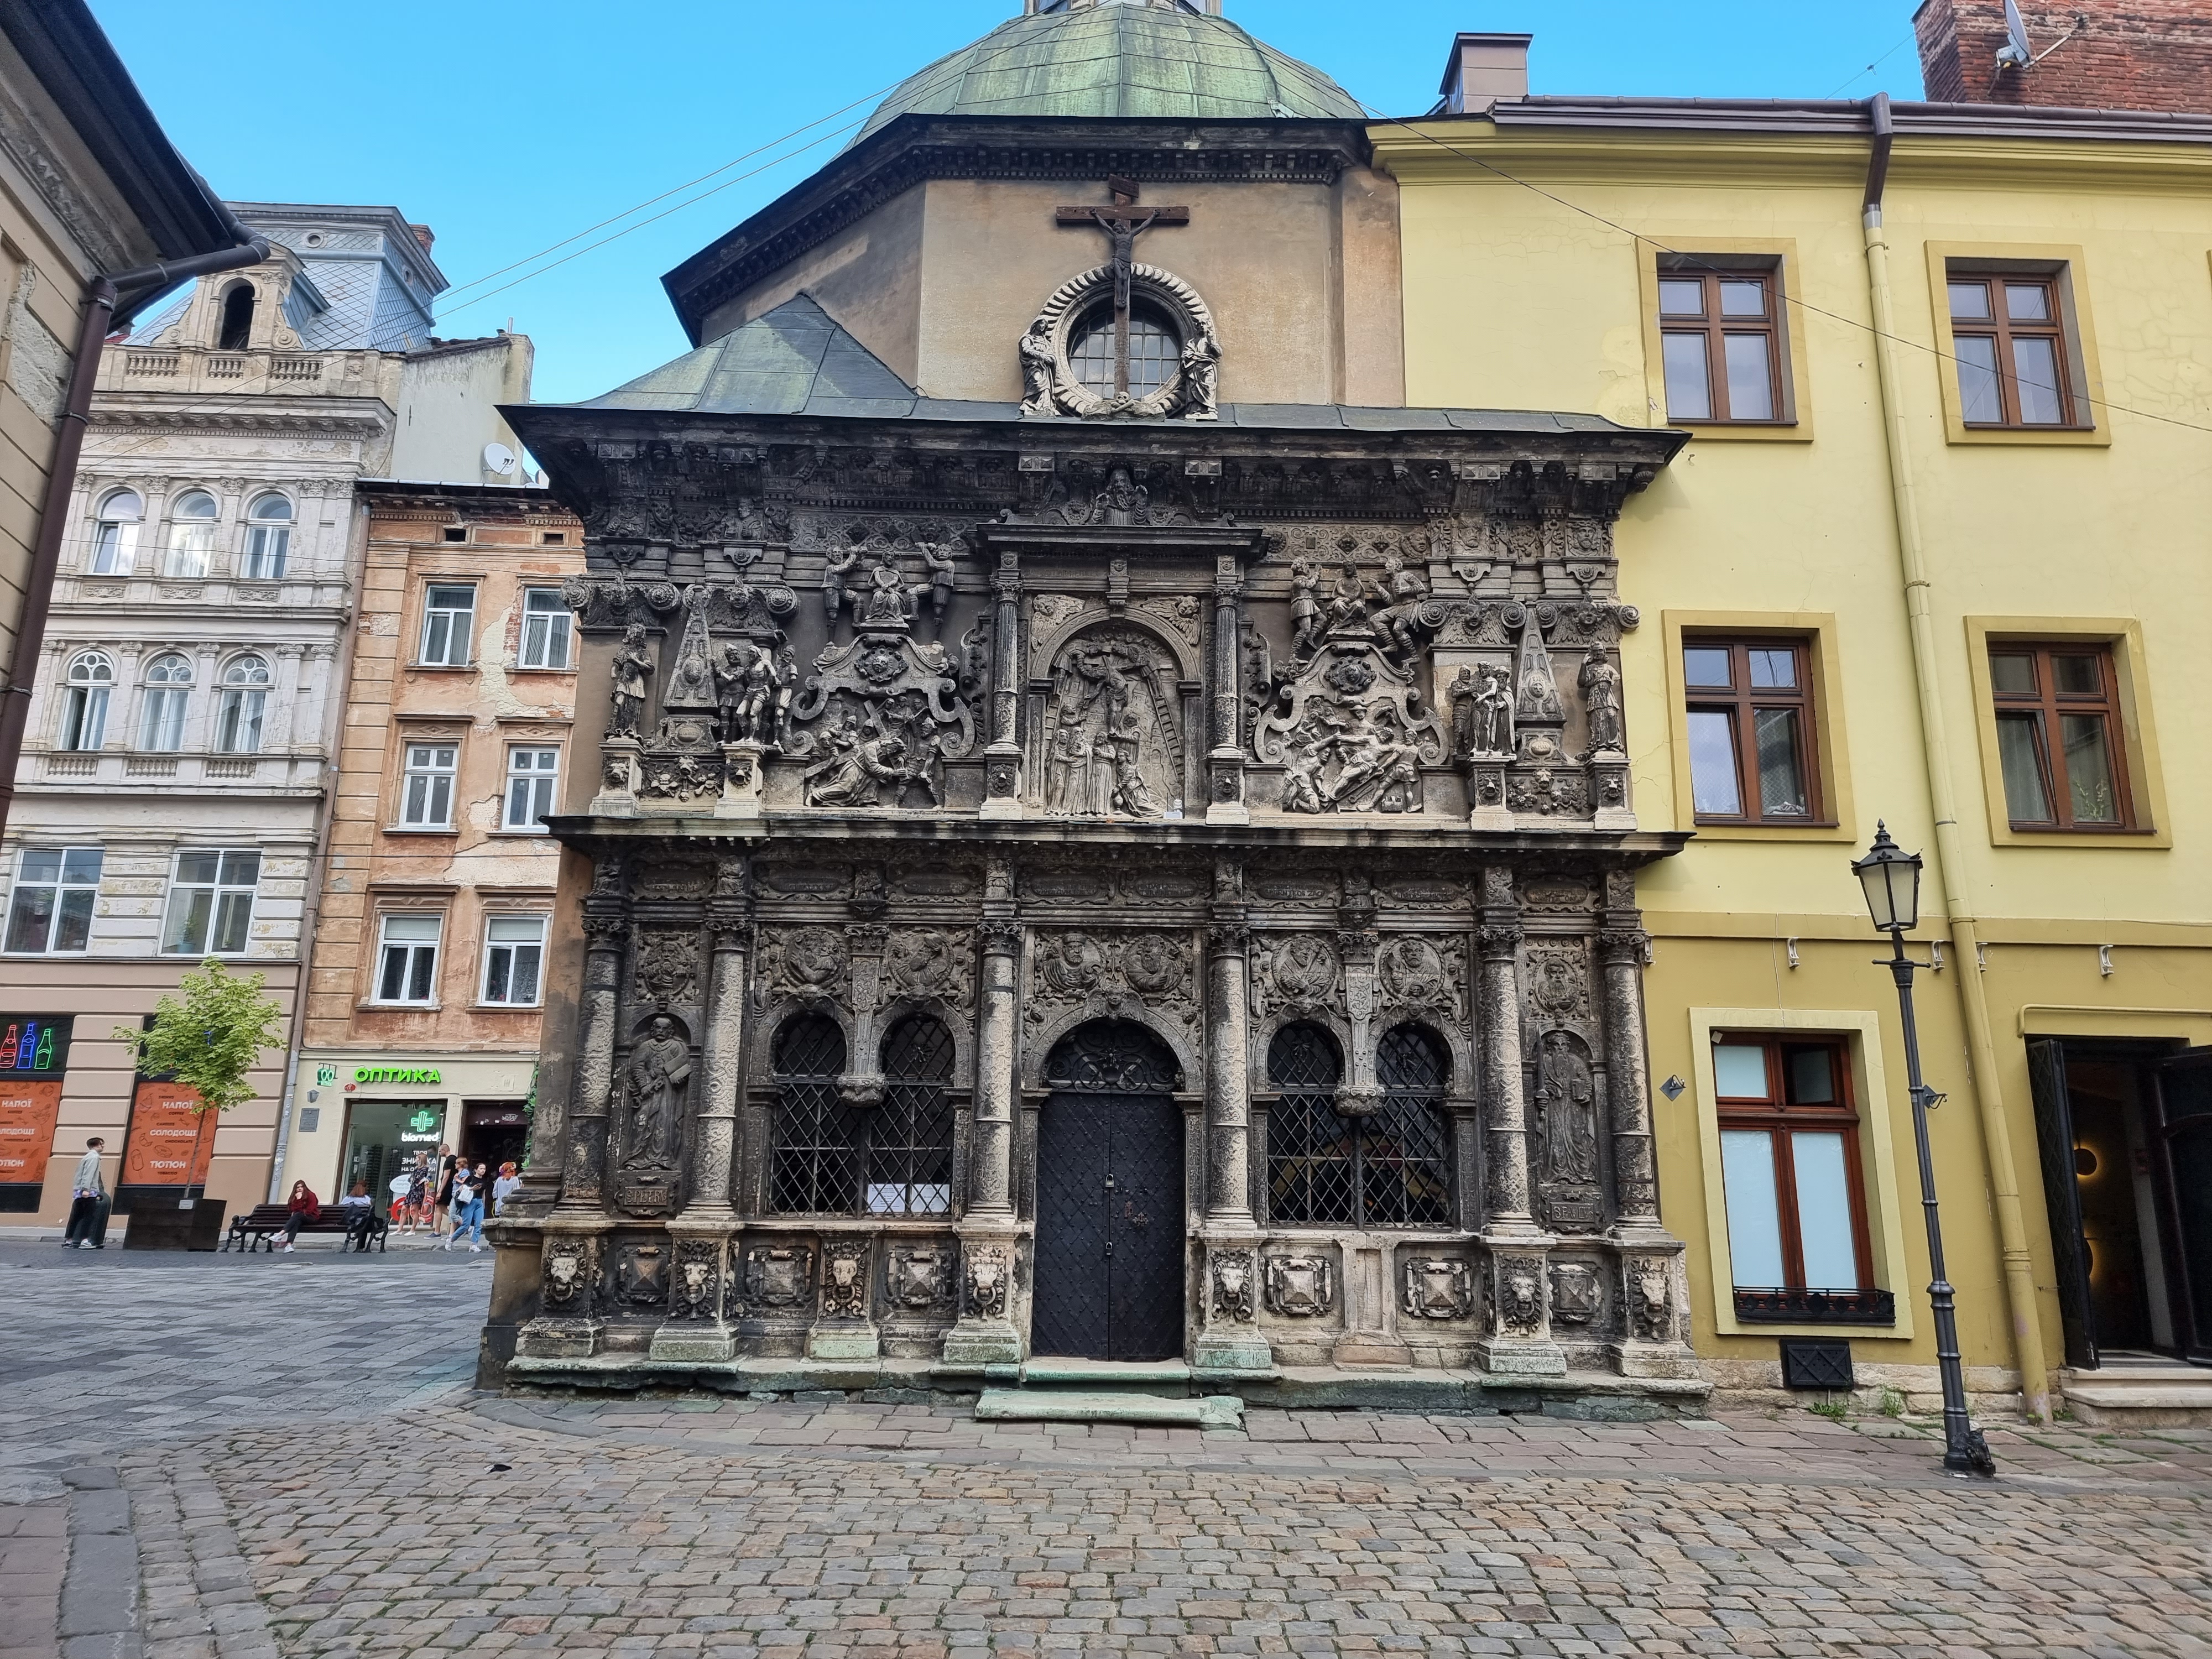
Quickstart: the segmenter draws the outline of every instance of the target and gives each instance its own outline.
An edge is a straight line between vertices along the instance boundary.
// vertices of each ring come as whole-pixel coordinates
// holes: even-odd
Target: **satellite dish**
[[[519,463],[516,453],[501,444],[495,441],[487,444],[483,450],[483,460],[485,469],[496,475],[503,477],[512,474]]]
[[[2023,20],[2015,0],[2003,0],[2007,40],[1995,56],[1999,70],[2009,68],[2023,69],[2033,65],[2033,59]]]

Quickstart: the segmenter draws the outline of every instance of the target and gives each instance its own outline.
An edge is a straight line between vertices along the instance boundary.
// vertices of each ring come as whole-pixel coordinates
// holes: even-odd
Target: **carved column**
[[[1269,1343],[1255,1327],[1260,1236],[1250,1204],[1249,927],[1240,862],[1225,858],[1217,861],[1206,969],[1206,1212],[1202,1231],[1206,1279],[1193,1360],[1203,1370],[1266,1371],[1273,1363]]]
[[[1248,825],[1251,817],[1245,803],[1242,731],[1241,571],[1233,555],[1218,557],[1211,600],[1208,799],[1206,822]]]
[[[974,1140],[969,1193],[958,1228],[963,1260],[960,1284],[960,1320],[945,1339],[942,1358],[949,1367],[971,1367],[1020,1361],[1024,1341],[1013,1321],[1015,1266],[1020,1229],[1012,1200],[1014,1110],[1018,1091],[1018,1036],[1016,985],[1022,929],[1014,910],[1011,861],[1003,854],[993,854],[987,867],[984,917],[976,928],[981,953],[974,1095]]]
[[[671,1220],[670,1309],[652,1341],[651,1354],[655,1360],[720,1361],[735,1353],[735,1334],[725,1317],[729,1297],[728,1269],[738,1228],[731,1194],[749,976],[750,921],[746,894],[747,866],[743,856],[729,856],[719,861],[716,891],[708,908],[713,942],[701,1065],[693,1102],[696,1131],[691,1182],[684,1211]]]
[[[872,1109],[882,1104],[886,1086],[881,1070],[878,1026],[882,1000],[881,983],[882,959],[890,930],[879,922],[850,924],[844,931],[850,975],[854,1035],[846,1074],[840,1081],[840,1095],[847,1105]]]
[[[1528,1119],[1521,1039],[1522,1012],[1518,964],[1523,932],[1510,869],[1496,866],[1484,870],[1478,921],[1478,1017],[1484,1097],[1486,1183],[1483,1238],[1488,1247],[1486,1334],[1478,1348],[1481,1363],[1491,1371],[1543,1375],[1563,1375],[1566,1360],[1549,1332],[1547,1251],[1555,1241],[1533,1220]]]
[[[1020,817],[1021,753],[1018,731],[1020,653],[1020,580],[1017,553],[1003,551],[992,582],[994,598],[989,740],[986,750],[986,797],[978,811],[981,818]]]

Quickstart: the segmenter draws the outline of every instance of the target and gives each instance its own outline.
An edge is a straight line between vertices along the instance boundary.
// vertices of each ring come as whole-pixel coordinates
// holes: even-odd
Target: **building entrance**
[[[1179,1358],[1183,1348],[1185,1158],[1182,1112],[1173,1098],[1178,1069],[1164,1044],[1139,1025],[1102,1020],[1079,1028],[1054,1047],[1045,1072],[1050,1094],[1042,1111],[1038,1129],[1033,1352],[1110,1360],[1155,1360]]]
[[[2052,1039],[2029,1043],[2030,1064],[2068,1364],[2084,1370],[2111,1363],[2116,1356],[2155,1352],[2212,1365],[2212,1049],[2160,1053],[2148,1045],[2100,1045]]]

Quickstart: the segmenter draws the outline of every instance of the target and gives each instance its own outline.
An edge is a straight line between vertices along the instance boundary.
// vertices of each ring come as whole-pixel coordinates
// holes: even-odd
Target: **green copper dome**
[[[1361,106],[1328,76],[1262,44],[1227,19],[1129,0],[1102,2],[1012,20],[973,44],[938,60],[899,85],[872,114],[854,144],[905,114],[1186,118],[1205,119],[1364,118]]]

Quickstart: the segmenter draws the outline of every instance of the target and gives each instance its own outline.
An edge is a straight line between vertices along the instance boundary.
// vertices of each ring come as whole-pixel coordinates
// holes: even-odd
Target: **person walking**
[[[287,1201],[288,1216],[285,1231],[284,1253],[294,1253],[297,1234],[302,1226],[319,1218],[322,1210],[318,1197],[303,1180],[296,1180]]]
[[[457,1170],[461,1163],[454,1155],[450,1144],[440,1146],[437,1182],[432,1210],[432,1230],[434,1236],[444,1236],[449,1232],[452,1194]]]
[[[404,1236],[413,1230],[414,1173],[404,1166],[388,1182],[388,1224]]]
[[[484,1213],[484,1166],[479,1163],[472,1170],[465,1165],[456,1168],[451,1184],[450,1213],[451,1229],[440,1248],[448,1250],[465,1235],[474,1234],[469,1247],[472,1254],[482,1250],[482,1233]]]
[[[493,1216],[502,1214],[505,1203],[523,1184],[515,1163],[509,1161],[501,1164],[498,1175],[492,1183]]]
[[[86,1152],[82,1156],[72,1179],[72,1200],[63,1243],[66,1248],[103,1248],[109,1202],[102,1175],[102,1138],[96,1136],[88,1139]]]

